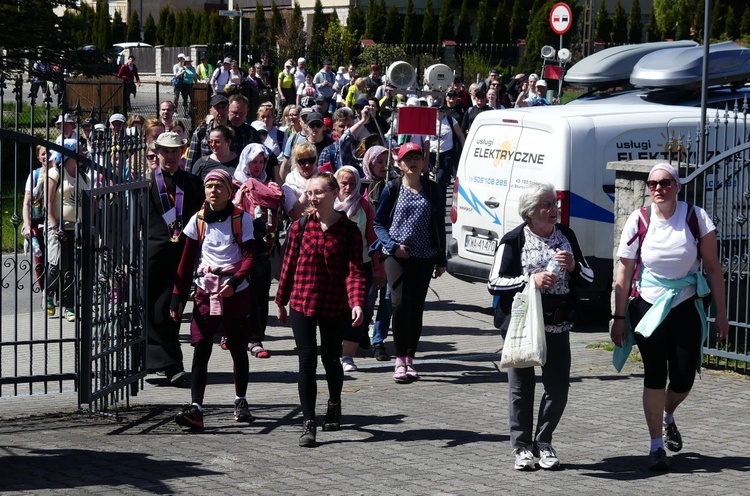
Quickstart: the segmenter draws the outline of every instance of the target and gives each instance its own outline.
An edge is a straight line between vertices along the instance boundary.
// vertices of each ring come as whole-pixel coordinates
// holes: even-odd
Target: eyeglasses
[[[329,190],[323,190],[305,191],[305,196],[309,198],[314,196],[317,197],[322,197],[324,196],[332,190],[328,189]]]
[[[304,158],[297,158],[296,162],[300,165],[310,165],[315,164],[317,160],[316,157],[306,157]]]
[[[150,154],[146,155],[147,160],[155,160],[159,157],[155,154]]]
[[[308,123],[308,127],[313,128],[321,128],[323,127],[323,123],[318,121],[313,121],[315,122]]]
[[[560,204],[560,201],[556,199],[557,200],[549,200],[542,202],[539,204],[539,208],[542,209],[548,210],[554,208],[559,208]]]
[[[655,190],[659,185],[663,189],[669,188],[674,180],[672,179],[663,179],[658,181],[652,180],[647,181],[646,183],[650,191],[651,190]]]

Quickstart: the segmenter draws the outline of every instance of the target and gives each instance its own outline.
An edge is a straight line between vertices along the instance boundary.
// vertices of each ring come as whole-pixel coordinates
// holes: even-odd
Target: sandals
[[[262,343],[254,343],[247,347],[253,357],[260,358],[269,358],[270,354],[267,350],[263,348]]]

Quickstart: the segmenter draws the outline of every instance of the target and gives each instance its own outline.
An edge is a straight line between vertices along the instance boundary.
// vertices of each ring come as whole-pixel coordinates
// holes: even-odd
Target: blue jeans
[[[377,314],[373,328],[372,345],[375,346],[382,345],[384,341],[388,336],[392,312],[391,295],[390,286],[387,284],[379,289],[372,284],[368,293],[367,298],[365,322],[369,324],[372,318],[376,301],[379,297],[379,304]]]

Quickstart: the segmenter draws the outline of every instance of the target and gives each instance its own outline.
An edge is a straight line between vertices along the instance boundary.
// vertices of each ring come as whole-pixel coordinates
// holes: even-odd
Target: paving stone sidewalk
[[[747,494],[750,457],[744,453],[748,420],[748,378],[706,370],[676,417],[686,444],[682,452],[670,455],[673,472],[659,475],[645,471],[648,436],[640,405],[642,370],[637,362],[628,363],[624,374],[616,374],[610,363],[610,352],[586,346],[608,341],[604,323],[585,325],[572,334],[573,366],[569,404],[554,439],[563,464],[563,471],[514,472],[507,423],[507,375],[498,369],[500,341],[487,308],[491,300],[482,285],[471,285],[446,276],[432,282],[426,305],[425,327],[417,364],[423,380],[406,386],[392,383],[392,362],[382,364],[360,349],[359,372],[347,373],[343,397],[343,428],[339,433],[318,432],[319,447],[307,450],[297,446],[301,423],[296,384],[297,361],[290,328],[274,326],[269,328],[271,359],[251,359],[249,401],[257,421],[247,426],[232,422],[233,386],[229,353],[215,346],[210,367],[205,432],[187,433],[172,422],[173,415],[190,399],[189,389],[160,386],[157,376],[149,376],[146,388],[131,400],[131,409],[120,409],[121,420],[77,413],[75,392],[44,396],[0,398],[0,494],[238,494],[366,494],[463,495],[468,494]],[[320,375],[318,409],[322,419],[327,392]],[[183,345],[188,367],[192,356],[191,347]]]

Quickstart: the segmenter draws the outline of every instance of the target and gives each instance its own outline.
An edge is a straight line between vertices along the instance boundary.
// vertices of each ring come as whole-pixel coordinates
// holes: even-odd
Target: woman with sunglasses
[[[423,311],[431,276],[440,277],[446,270],[445,195],[434,182],[422,174],[424,155],[419,145],[413,142],[409,142],[399,147],[396,157],[402,178],[389,182],[381,193],[374,223],[378,241],[372,245],[371,251],[380,250],[391,292],[393,338],[396,351],[396,361],[393,380],[398,383],[409,383],[420,378],[414,366],[414,360],[422,331]]]
[[[303,416],[303,431],[299,441],[300,447],[314,447],[316,443],[315,405],[317,393],[316,375],[317,357],[316,327],[320,327],[321,360],[325,369],[329,395],[323,431],[340,430],[341,414],[341,395],[343,384],[343,368],[339,360],[344,328],[362,325],[365,300],[365,282],[362,265],[363,242],[357,225],[348,219],[345,213],[336,211],[334,205],[340,189],[335,178],[331,173],[320,173],[312,176],[306,183],[303,193],[309,200],[306,215],[291,225],[275,300],[278,308],[277,316],[281,325],[289,321],[292,328],[299,359],[298,387]],[[300,156],[311,156],[308,148]],[[286,304],[291,307],[287,315]]]
[[[682,450],[682,439],[674,418],[675,409],[689,396],[702,356],[702,345],[707,336],[707,323],[701,297],[707,293],[707,281],[716,308],[715,325],[720,342],[728,333],[723,273],[717,254],[716,227],[704,210],[677,200],[681,185],[677,171],[669,163],[659,163],[651,169],[647,183],[651,200],[645,235],[639,233],[645,224],[640,209],[631,214],[623,229],[617,254],[619,258],[615,287],[615,307],[611,336],[625,360],[633,344],[637,344],[643,360],[644,374],[643,408],[650,437],[649,468],[654,471],[666,471],[670,468],[665,449],[675,452]],[[629,299],[633,282],[640,296]],[[690,224],[697,225],[699,240],[694,234]],[[705,277],[699,268],[702,260]],[[624,359],[615,364],[622,367]]]
[[[557,469],[560,463],[552,444],[552,437],[567,404],[571,361],[569,331],[573,328],[575,291],[577,285],[591,284],[594,275],[584,258],[573,231],[557,222],[559,213],[556,192],[552,184],[533,184],[521,192],[518,207],[523,223],[503,236],[496,252],[488,283],[489,292],[500,297],[495,312],[495,324],[505,339],[510,321],[512,302],[516,293],[524,290],[527,284],[533,284],[541,290],[547,348],[547,361],[541,368],[544,391],[540,404],[536,430],[534,434],[534,405],[536,378],[535,367],[508,369],[508,396],[510,435],[515,457],[514,469],[521,471],[535,470],[535,457],[539,457],[539,467],[549,470]]]
[[[309,207],[310,201],[309,197],[305,193],[305,189],[307,182],[317,171],[317,153],[314,145],[306,141],[304,141],[295,146],[292,152],[291,160],[293,169],[287,176],[282,188],[284,195],[284,209],[288,216],[293,220],[299,219],[303,212]]]
[[[213,128],[209,134],[208,143],[212,153],[197,160],[192,169],[192,174],[198,176],[203,180],[210,171],[217,168],[221,168],[227,171],[230,175],[233,175],[239,163],[239,156],[231,148],[232,141],[234,137],[234,132],[230,127],[223,125],[218,125]]]

